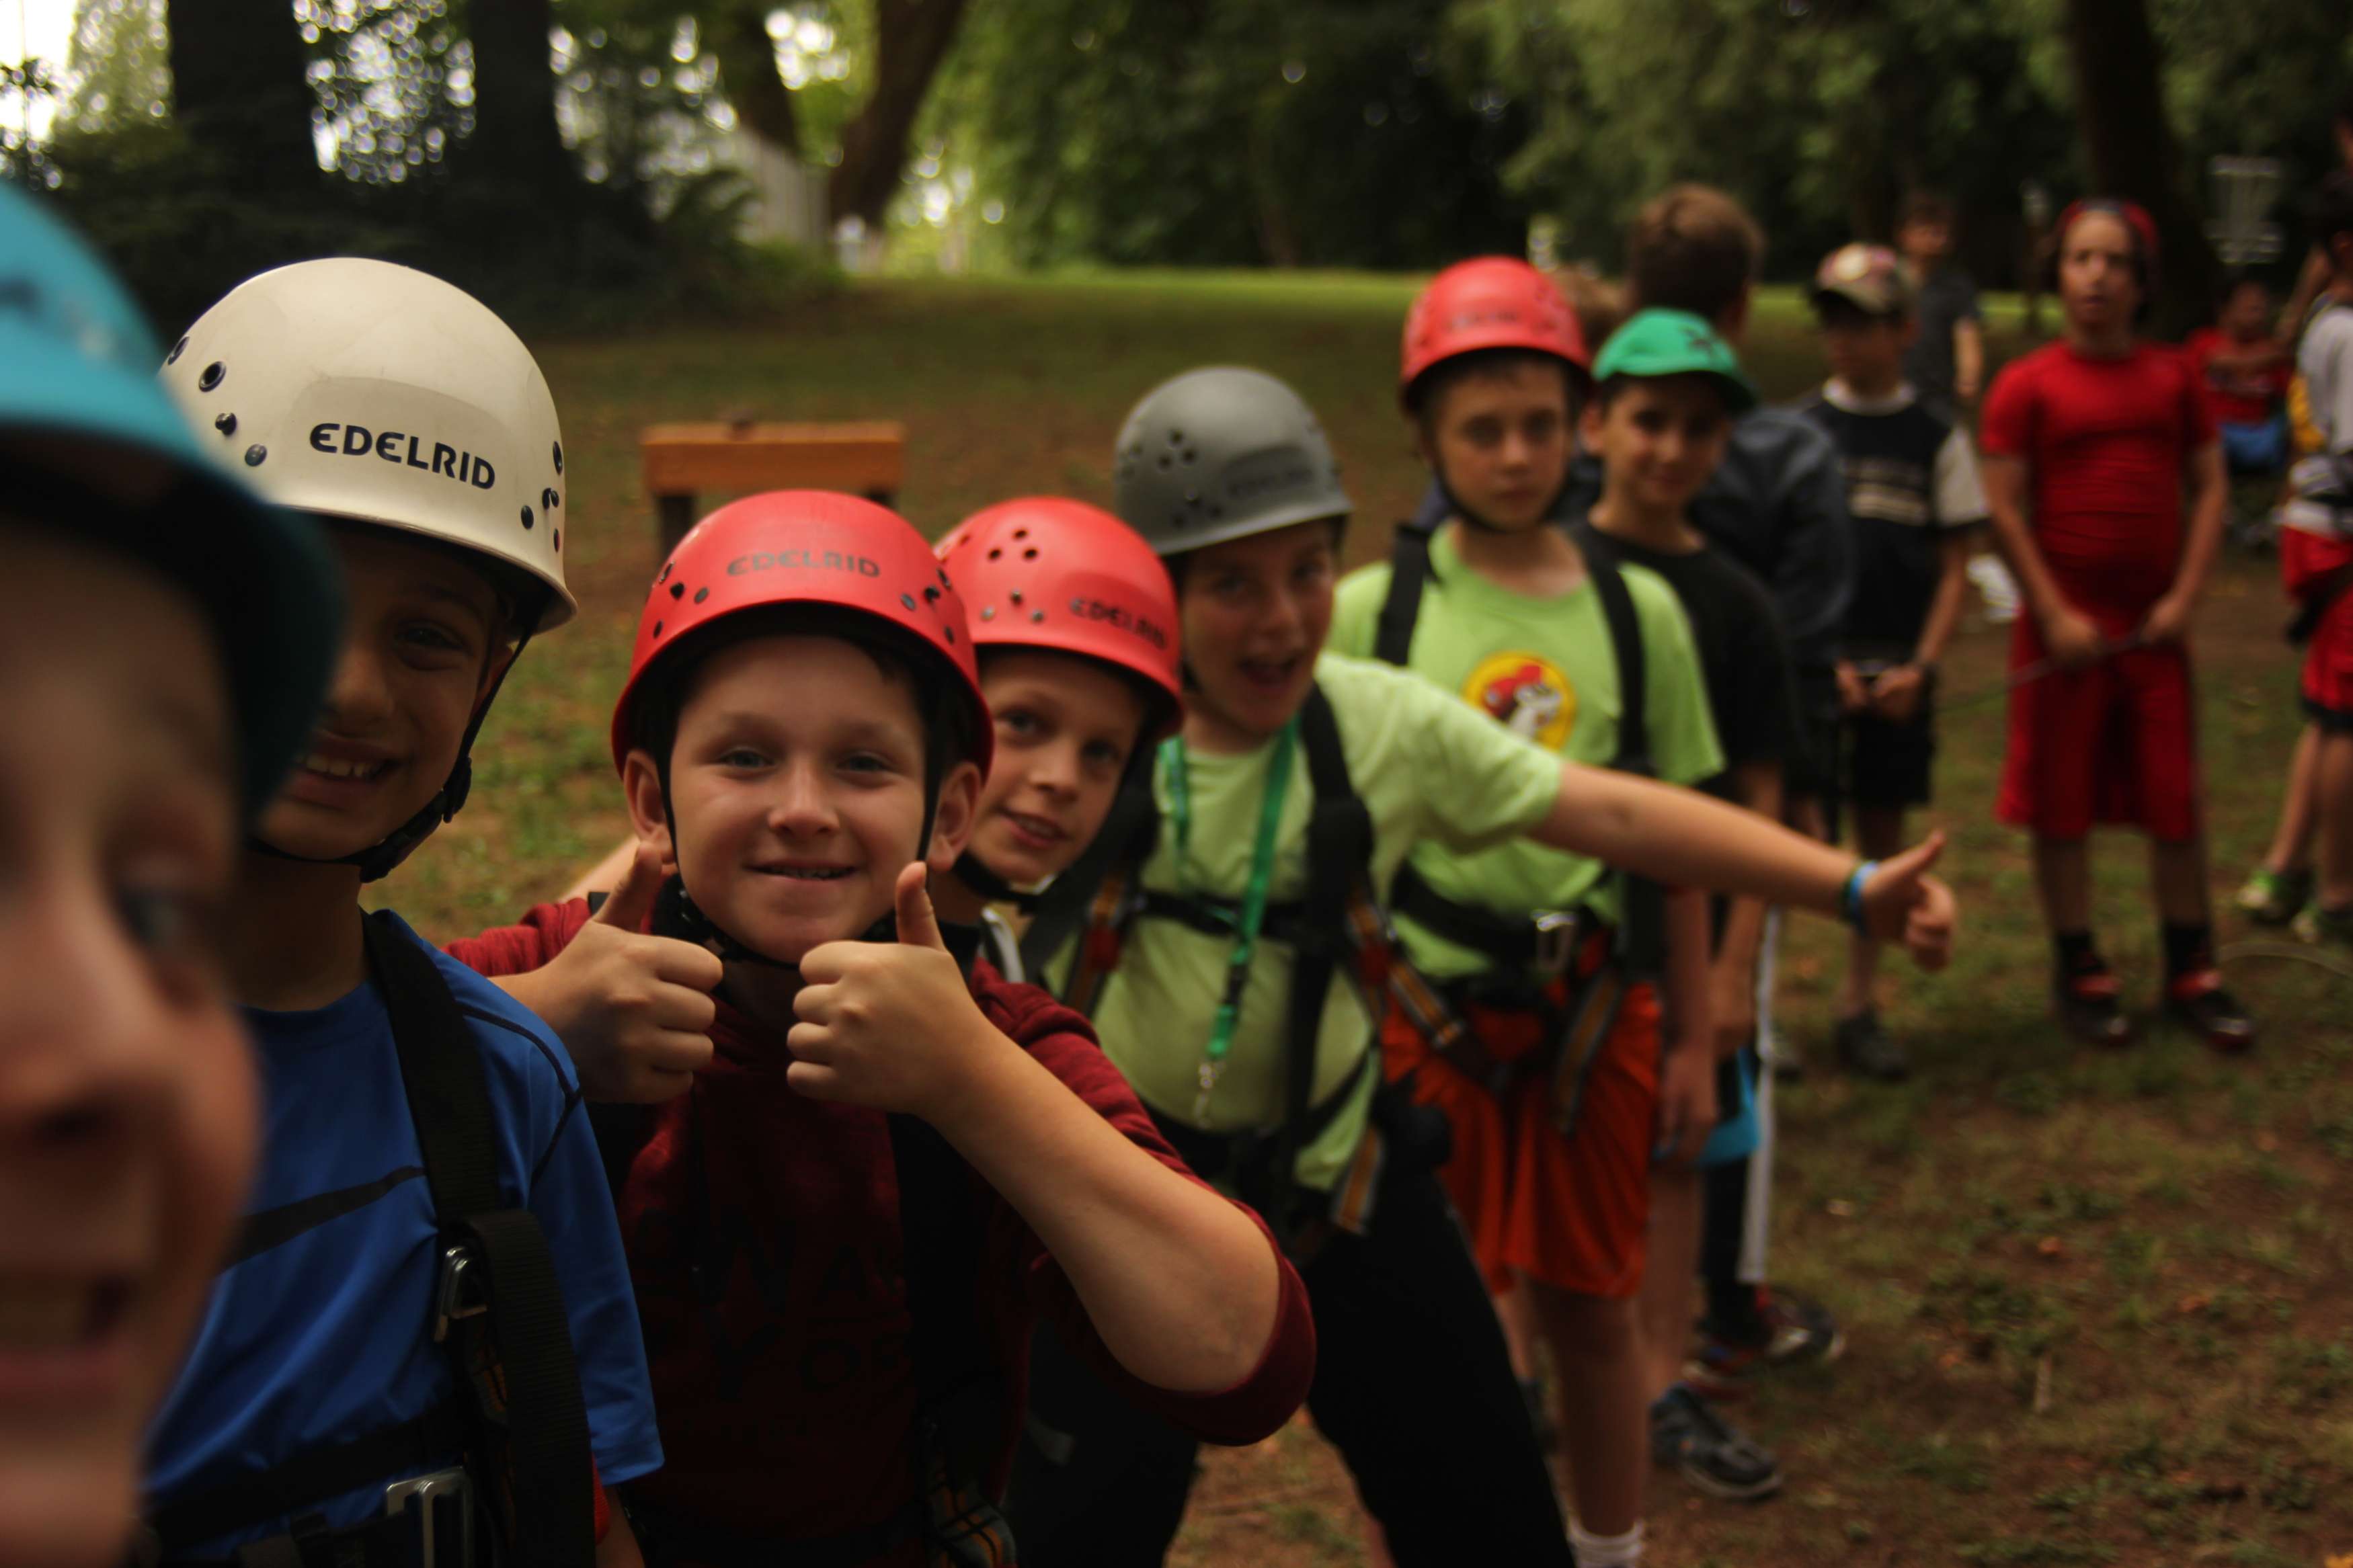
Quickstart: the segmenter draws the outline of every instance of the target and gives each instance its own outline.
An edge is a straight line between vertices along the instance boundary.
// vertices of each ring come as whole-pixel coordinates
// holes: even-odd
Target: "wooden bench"
[[[646,492],[655,500],[663,552],[668,553],[697,519],[697,495],[702,492],[749,493],[777,489],[825,489],[860,495],[885,505],[892,505],[903,479],[904,426],[893,421],[817,425],[745,421],[670,424],[648,426],[641,434],[641,471]]]

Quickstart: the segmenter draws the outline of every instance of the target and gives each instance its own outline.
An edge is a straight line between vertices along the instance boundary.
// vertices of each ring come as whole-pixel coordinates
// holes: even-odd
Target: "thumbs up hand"
[[[721,961],[702,946],[643,931],[666,876],[661,848],[641,842],[617,886],[570,944],[544,967],[499,983],[551,1026],[572,1058],[586,1100],[596,1102],[659,1103],[681,1093],[713,1055],[709,1034],[716,1012],[712,994],[724,973]]]
[[[1927,872],[1942,854],[1947,839],[1940,829],[1903,853],[1882,862],[1862,889],[1862,902],[1873,934],[1885,941],[1900,941],[1919,967],[1932,971],[1943,968],[1950,957],[1958,907],[1949,885]]]
[[[812,1098],[915,1115],[936,1123],[963,1100],[977,1068],[998,1047],[1018,1050],[985,1018],[971,995],[965,976],[944,944],[926,888],[924,865],[914,861],[903,868],[894,887],[897,942],[834,941],[811,950],[799,964],[803,984],[794,1001],[797,1018],[786,1040],[795,1058],[787,1071],[791,1085]]]

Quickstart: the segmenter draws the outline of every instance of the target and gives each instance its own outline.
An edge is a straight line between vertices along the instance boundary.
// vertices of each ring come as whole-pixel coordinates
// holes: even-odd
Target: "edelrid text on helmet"
[[[534,628],[544,631],[572,617],[576,605],[565,583],[565,456],[551,392],[527,348],[496,315],[458,288],[415,269],[379,261],[343,258],[298,263],[253,277],[205,312],[167,355],[162,379],[211,445],[213,455],[284,507],[423,535],[479,554],[545,589]]]
[[[1114,479],[1118,514],[1164,557],[1306,521],[1342,519],[1354,510],[1328,440],[1313,413],[1292,388],[1262,372],[1239,367],[1208,367],[1186,373],[1152,390],[1129,415],[1114,447]]]
[[[942,540],[935,553],[958,584],[972,618],[972,639],[982,647],[1034,648],[1073,655],[1109,665],[1137,681],[1153,698],[1146,737],[1171,733],[1182,715],[1182,686],[1175,590],[1166,569],[1148,544],[1119,519],[1084,503],[1061,498],[1036,497],[1006,501],[972,515]]]

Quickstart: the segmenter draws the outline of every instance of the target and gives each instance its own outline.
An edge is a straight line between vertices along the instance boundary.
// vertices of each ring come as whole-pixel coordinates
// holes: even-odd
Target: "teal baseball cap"
[[[1627,320],[1606,342],[1593,367],[1598,384],[1618,376],[1653,378],[1693,374],[1710,375],[1719,381],[1729,412],[1737,415],[1756,406],[1761,398],[1730,346],[1706,320],[1691,312],[1656,308],[1642,310]]]
[[[195,599],[222,652],[238,728],[241,800],[249,816],[265,805],[310,734],[340,647],[343,604],[340,567],[313,521],[259,500],[187,421],[155,375],[162,355],[138,308],[100,257],[38,200],[0,180],[0,520],[12,527],[39,527],[121,557]],[[225,452],[234,453],[231,429],[216,433]]]

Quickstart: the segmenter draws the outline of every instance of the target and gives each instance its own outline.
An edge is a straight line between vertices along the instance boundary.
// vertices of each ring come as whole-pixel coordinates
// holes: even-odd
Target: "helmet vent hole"
[[[554,470],[560,477],[564,469],[564,457],[560,442],[552,443],[552,453]]]
[[[1030,615],[1030,620],[1034,623],[1041,623],[1045,618],[1045,612],[1041,610],[1033,610]]]
[[[1198,462],[1198,449],[1188,447],[1182,452],[1182,461],[1188,465]]]
[[[1026,539],[1029,535],[1029,531],[1026,527],[1014,530],[1012,537],[1017,540]]]
[[[675,600],[681,598],[684,592],[684,585],[682,582],[676,582],[670,585],[670,596]]]
[[[237,419],[234,413],[225,412],[215,418],[214,426],[225,437],[233,436],[237,428]]]
[[[985,605],[980,612],[980,619],[984,621],[990,621],[994,619],[996,615],[996,608],[992,605]]]
[[[653,635],[657,639],[661,636],[664,628],[664,623],[658,621],[653,627]]]
[[[561,551],[561,533],[560,529],[553,529],[552,533],[552,545],[554,550]]]
[[[531,530],[534,523],[534,515],[533,510],[530,506],[526,505],[521,508],[521,520],[522,525],[525,531]]]
[[[561,503],[561,498],[551,487],[543,489],[542,499],[543,510],[551,512],[558,508]]]
[[[710,588],[706,585],[696,589],[693,602],[699,605],[709,599]]]
[[[1023,603],[1023,594],[1018,590],[1012,590],[1008,595],[1008,599],[1011,604],[1018,606]]]
[[[943,626],[945,641],[952,646],[956,642],[956,634],[955,628],[951,626]]]
[[[953,585],[951,580],[944,568],[934,568],[942,590],[950,589]]]
[[[934,585],[926,585],[923,591],[923,596],[926,602],[935,604],[941,596],[941,589]]]
[[[244,461],[248,467],[259,467],[266,460],[267,453],[266,447],[258,444],[248,447],[244,455]]]
[[[199,391],[209,392],[217,387],[225,378],[226,367],[224,363],[216,361],[206,366],[200,374],[197,384]]]
[[[181,358],[188,345],[188,339],[184,335],[175,343],[166,355],[164,362],[166,365],[174,363]]]
[[[1023,559],[1028,560],[1034,560],[1039,557],[1039,550],[1033,546],[1023,551]]]
[[[1165,471],[1172,468],[1175,460],[1167,454],[1163,454],[1158,460],[1158,468]]]
[[[656,579],[657,585],[668,580],[672,571],[672,563],[666,561]]]
[[[993,547],[988,552],[987,559],[993,562],[1000,559],[1002,555],[1002,547]]]
[[[1181,446],[1184,441],[1183,431],[1176,429],[1171,429],[1168,434],[1168,443],[1173,447]]]
[[[916,601],[913,595],[902,593],[901,599],[903,607],[910,612],[916,610]]]

